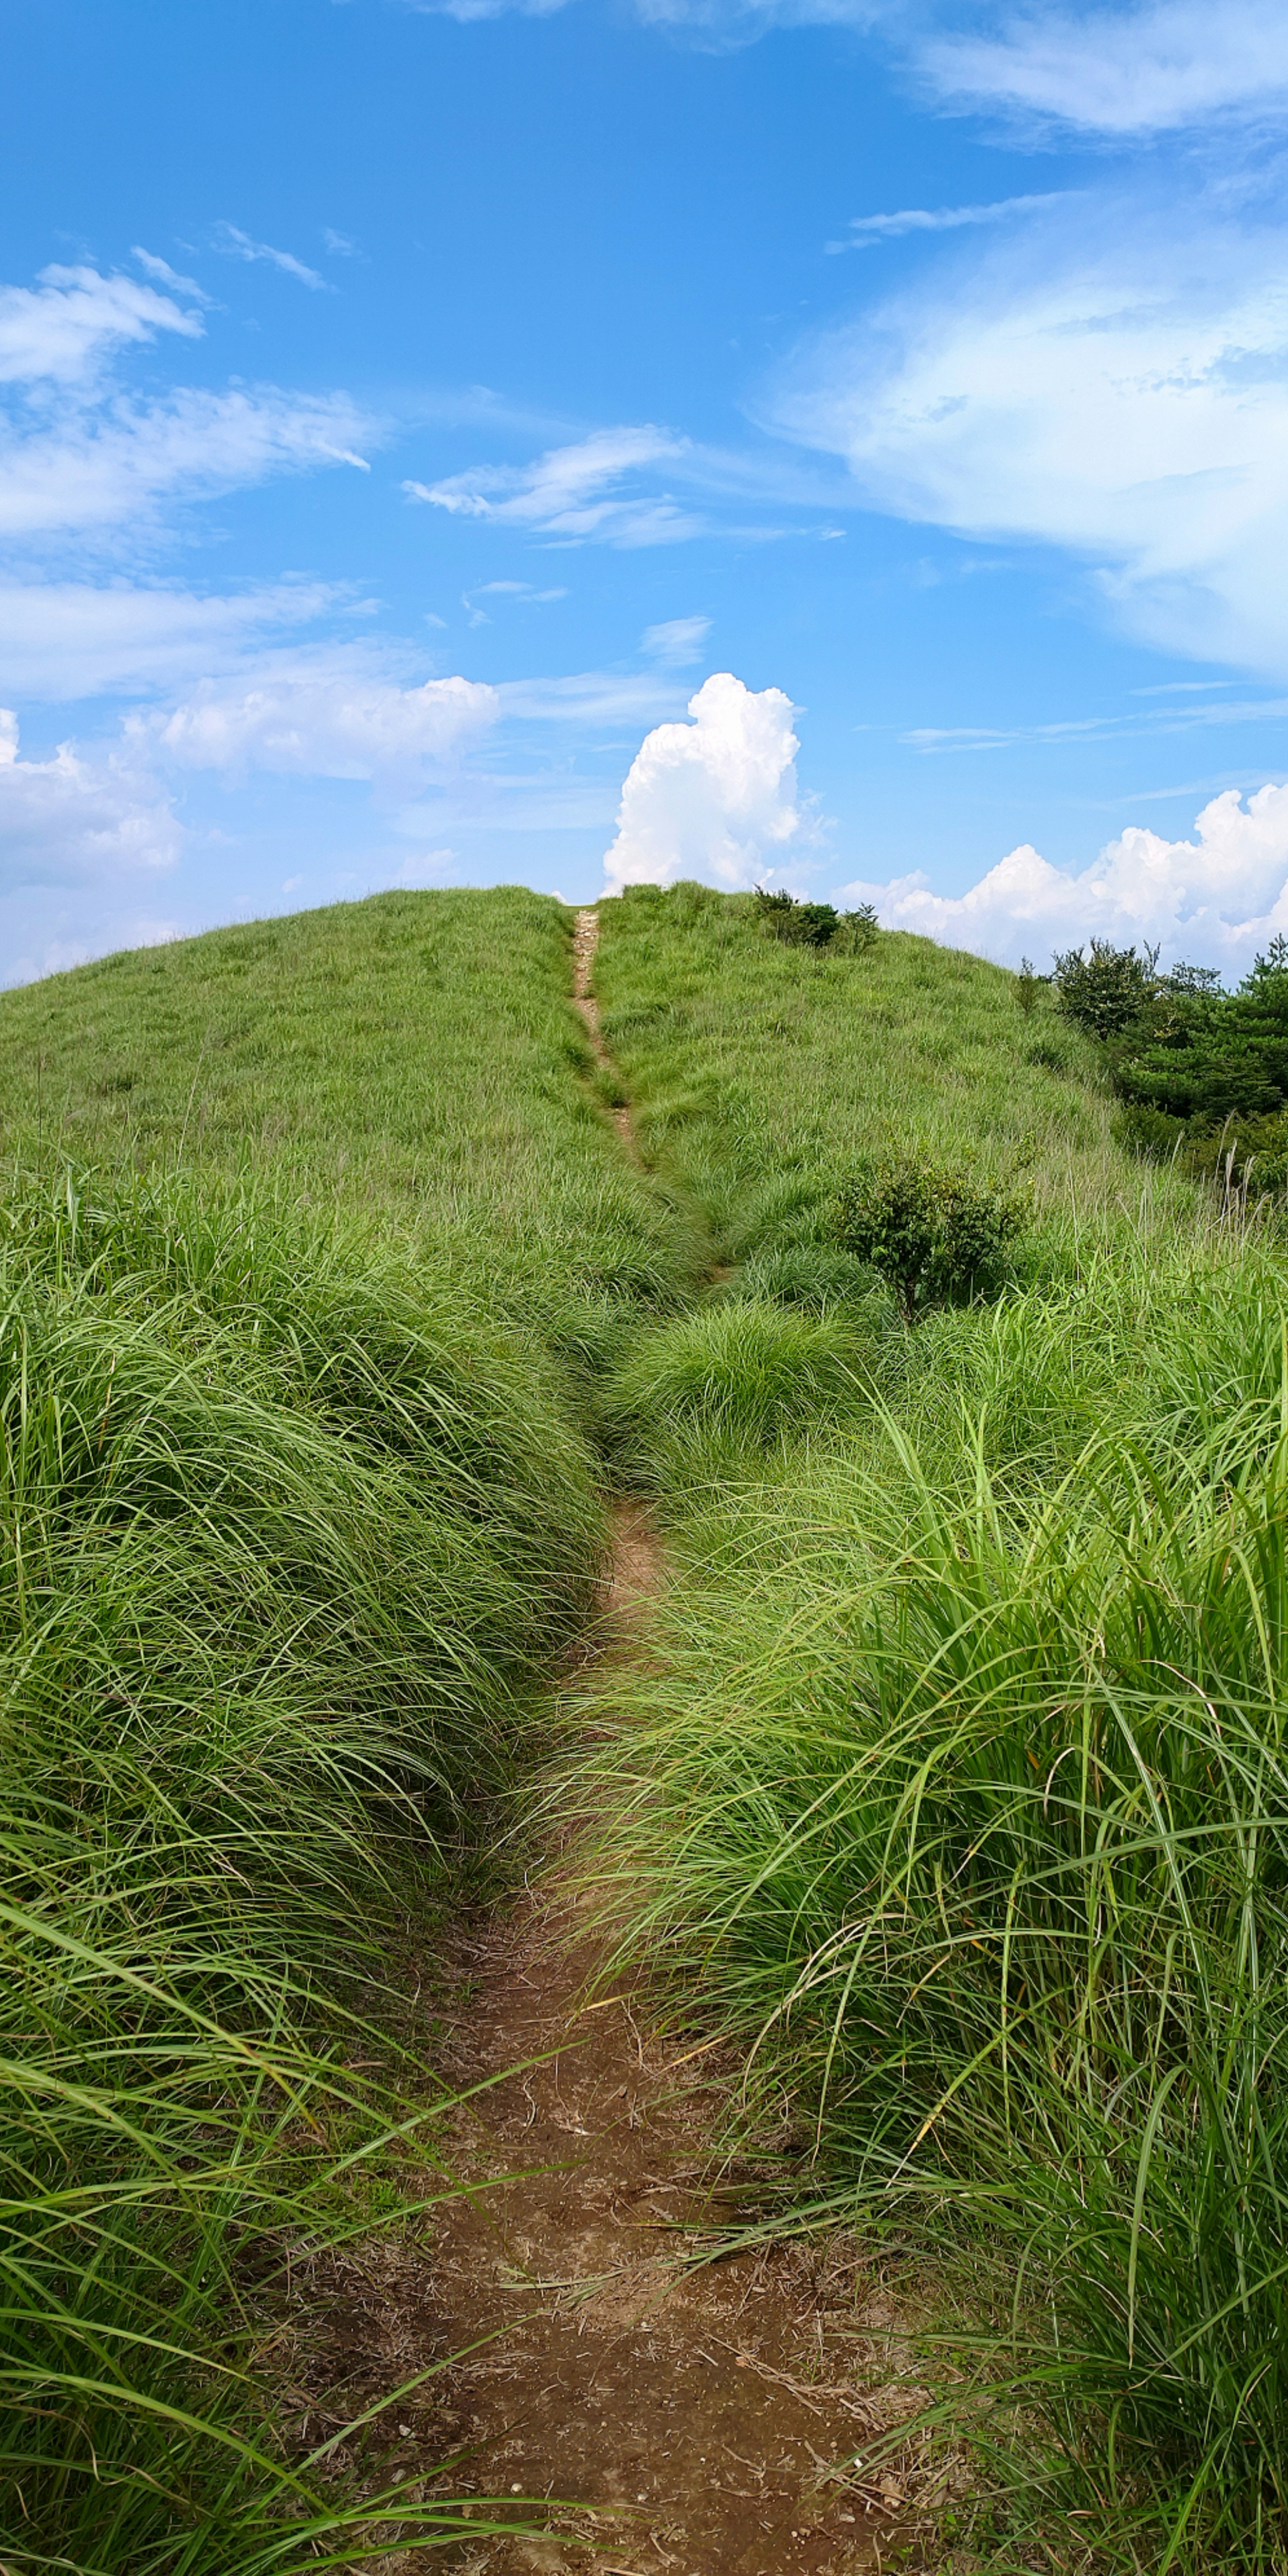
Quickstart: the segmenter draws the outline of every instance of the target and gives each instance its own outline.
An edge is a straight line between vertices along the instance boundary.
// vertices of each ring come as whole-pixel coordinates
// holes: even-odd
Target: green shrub
[[[840,917],[835,908],[825,903],[801,901],[784,890],[769,890],[757,887],[754,896],[757,914],[766,928],[784,944],[822,948],[834,939],[840,924]]]
[[[878,918],[875,906],[870,903],[865,903],[842,915],[831,945],[834,953],[845,955],[863,955],[875,947],[880,935]]]
[[[1157,948],[1139,957],[1134,946],[1117,950],[1110,942],[1092,939],[1088,958],[1079,947],[1055,956],[1052,979],[1062,1013],[1096,1039],[1110,1039],[1140,1024],[1156,987]]]
[[[1045,980],[1036,974],[1027,956],[1022,959],[1020,969],[1015,980],[1015,992],[1018,1005],[1026,1020],[1035,1008]]]
[[[877,1272],[895,1294],[908,1323],[930,1307],[949,1302],[961,1302],[995,1293],[1002,1282],[1005,1247],[1020,1223],[1019,1211],[998,1193],[960,1173],[945,1171],[924,1159],[878,1164],[844,1185],[839,1196],[836,1232],[842,1249]]]

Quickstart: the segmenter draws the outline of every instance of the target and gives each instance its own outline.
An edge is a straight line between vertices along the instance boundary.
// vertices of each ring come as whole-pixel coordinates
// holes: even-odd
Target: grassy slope
[[[440,1885],[442,1848],[514,1772],[536,1682],[581,1615],[603,1534],[593,1460],[579,1423],[584,1363],[628,1337],[640,1297],[676,1295],[675,1225],[629,1170],[578,1072],[586,1056],[570,1001],[569,920],[557,905],[520,893],[392,898],[111,960],[0,999],[0,1111],[11,1175],[0,1213],[0,1801],[11,1968],[0,2013],[1,2522],[24,2533],[23,2565],[234,2576],[348,2559],[345,2496],[258,2440],[255,2353],[276,2312],[280,2246],[325,2243],[401,2208],[400,2159],[379,2145],[390,2126],[433,2133],[417,2049],[400,2097],[402,1918]]]
[[[875,950],[854,956],[784,946],[761,932],[744,899],[640,888],[601,909],[603,928],[595,975],[609,1044],[627,1079],[645,1146],[699,1198],[729,1259],[791,1239],[857,1153],[926,1145],[1005,1183],[1026,1187],[1046,1212],[1075,1206],[1086,1216],[1104,1202],[1136,1196],[1136,1170],[1110,1142],[1110,1100],[1092,1085],[1092,1052],[1076,1032],[1057,1021],[1046,997],[1032,1018],[1019,1011],[1012,976],[976,958],[906,935],[886,935]]]
[[[93,1165],[166,1163],[182,1148],[187,1167],[252,1173],[322,1206],[365,1211],[426,1251],[439,1275],[451,1269],[527,1314],[537,1280],[555,1294],[645,1294],[672,1283],[676,1247],[665,1209],[623,1164],[610,1124],[575,1078],[591,1069],[583,1029],[571,1007],[570,918],[559,904],[519,888],[476,893],[395,894],[117,956],[0,997],[0,1134],[8,1151],[54,1150]]]
[[[1110,1142],[1105,1097],[1077,1080],[1075,1040],[1024,1021],[999,971],[892,937],[867,958],[822,960],[769,944],[741,905],[677,893],[607,908],[601,991],[651,1146],[698,1196],[736,1270],[714,1303],[641,1336],[610,1399],[633,1470],[654,1480],[673,1525],[677,1579],[615,1748],[594,1758],[594,1806],[616,1816],[601,1862],[628,1952],[672,1959],[773,2097],[783,2084],[812,2119],[820,2156],[805,2183],[905,2242],[961,2250],[966,2308],[1012,2318],[984,2351],[989,2449],[1013,2500],[1000,2533],[973,2535],[999,2567],[1060,2561],[1093,2533],[1099,2564],[1277,2566],[1288,2490],[1281,2299],[1288,2186],[1288,1816],[1283,1291],[1276,1246],[1203,1229],[1191,1192],[1152,1188]],[[996,1309],[940,1315],[908,1335],[883,1299],[826,1253],[828,1194],[859,1153],[909,1144],[1031,1186],[1036,1209],[1023,1279]],[[1000,2388],[1020,2395],[1019,2449],[1008,2465]],[[1071,1072],[1027,1060],[1054,1041]]]

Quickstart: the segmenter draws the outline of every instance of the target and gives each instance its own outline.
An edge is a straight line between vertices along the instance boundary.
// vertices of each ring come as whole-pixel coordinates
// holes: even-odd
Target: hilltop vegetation
[[[749,2150],[772,2137],[765,2224],[853,2223],[965,2324],[935,2360],[948,2434],[971,2440],[970,2547],[996,2569],[1282,2566],[1288,1775],[1284,1746],[1288,1399],[1280,1237],[1124,1144],[1103,1039],[1060,1014],[1054,989],[904,936],[786,937],[763,905],[684,886],[606,904],[595,981],[615,1075],[598,1068],[571,1005],[571,917],[525,892],[392,897],[109,961],[0,1000],[0,1111],[11,1176],[0,1220],[5,1730],[0,1758],[13,1980],[4,2079],[7,2479],[21,2489],[27,2565],[231,2576],[349,2562],[372,2496],[265,2433],[284,2246],[325,2247],[421,2205],[438,2109],[399,1965],[550,1738],[546,1679],[586,1612],[613,1482],[647,1490],[669,1533],[671,1580],[632,1676],[619,1672],[568,1791],[601,1821],[592,1875],[624,1959],[644,1961],[745,2063]],[[644,1169],[623,1156],[607,1104],[629,1094]],[[435,2538],[454,2529],[443,2502],[399,2509]]]

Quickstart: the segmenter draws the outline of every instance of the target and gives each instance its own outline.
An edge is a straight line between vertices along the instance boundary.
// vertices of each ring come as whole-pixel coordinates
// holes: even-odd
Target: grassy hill
[[[1090,1045],[1002,970],[898,936],[851,955],[781,946],[746,901],[682,887],[604,906],[595,982],[616,1074],[598,1070],[571,1001],[571,915],[528,892],[392,896],[121,957],[0,997],[2,1511],[0,1825],[6,1855],[1,2268],[15,2565],[230,2575],[347,2563],[374,2506],[264,2431],[281,2246],[326,2244],[422,2207],[441,2102],[406,2039],[405,1941],[460,1891],[497,1804],[549,1748],[548,1677],[586,1615],[613,1485],[645,1486],[670,1533],[672,1580],[633,1683],[622,1676],[569,1792],[607,1819],[593,1871],[626,1956],[671,1964],[682,2006],[743,2052],[752,2118],[785,2095],[804,2147],[779,2189],[804,2225],[823,2207],[925,2267],[969,2327],[953,2396],[991,2500],[970,2541],[995,2566],[1277,2565],[1288,2473],[1282,2430],[1288,1805],[1281,1675],[1288,1611],[1282,1238],[1226,1224],[1203,1192],[1124,1153]],[[935,1168],[1014,1205],[1004,1277],[908,1314],[839,1220],[846,1186],[871,1166]],[[607,1104],[630,1099],[642,1166],[624,1156]],[[428,2540],[454,2529],[443,2502],[416,2505]]]

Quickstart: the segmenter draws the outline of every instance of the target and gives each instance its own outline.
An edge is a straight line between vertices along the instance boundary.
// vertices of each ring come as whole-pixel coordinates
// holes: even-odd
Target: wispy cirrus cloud
[[[603,429],[573,444],[550,450],[526,466],[479,466],[430,485],[411,479],[403,484],[409,498],[460,516],[533,531],[574,543],[592,539],[626,547],[671,541],[697,533],[701,522],[668,494],[639,490],[642,471],[684,460],[689,443],[651,425]]]
[[[1162,702],[1143,709],[1056,720],[1039,724],[911,728],[898,739],[919,754],[948,754],[1010,749],[1016,745],[1084,741],[1128,740],[1245,723],[1282,722],[1288,715],[1288,699],[1233,700],[1214,696],[1202,701],[1189,696],[1189,691],[1216,691],[1227,683],[1162,683],[1156,688],[1132,693]]]
[[[661,668],[679,670],[700,661],[712,621],[706,615],[694,615],[660,622],[646,628],[642,638],[642,648],[645,654]]]
[[[875,248],[886,242],[911,235],[943,233],[1000,222],[1008,218],[1058,201],[1059,192],[1013,196],[999,201],[933,209],[910,208],[851,219],[844,238],[827,242],[825,249],[831,255],[849,250]]]
[[[1060,7],[1014,10],[996,30],[943,31],[923,37],[915,49],[919,72],[934,95],[950,105],[994,109],[1107,137],[1125,138],[1197,127],[1235,111],[1288,112],[1288,19],[1279,0],[1225,0],[1218,10],[1206,0],[1148,0],[1148,5],[1078,11]]]
[[[634,0],[635,14],[647,24],[717,51],[747,45],[774,29],[834,25],[876,35],[930,101],[953,110],[982,110],[1038,126],[1055,125],[1114,139],[1185,130],[1243,111],[1271,117],[1288,110],[1288,23],[1279,0],[1165,0],[1085,9],[1037,4],[1014,8],[984,30],[966,0],[940,0],[913,7],[910,0]],[[467,22],[506,14],[547,15],[569,0],[405,0],[424,14],[446,14]]]
[[[347,595],[326,584],[289,581],[207,596],[180,585],[50,582],[0,582],[0,691],[53,703],[110,694],[171,692],[180,685],[242,662],[277,632],[297,632],[338,606],[351,606]]]
[[[847,459],[857,495],[890,514],[980,538],[1008,538],[1064,549],[1082,563],[1101,605],[1131,633],[1180,652],[1288,678],[1288,597],[1278,571],[1288,537],[1288,228],[1229,210],[1219,196],[1179,206],[1138,191],[1105,189],[1036,210],[982,252],[959,250],[911,289],[876,303],[857,321],[804,345],[780,376],[764,409],[771,426]]]
[[[201,337],[204,326],[199,314],[183,308],[169,295],[121,274],[104,275],[91,267],[54,265],[42,269],[35,287],[0,286],[0,382],[16,386],[49,383],[74,385],[91,376],[127,345],[145,345],[164,332],[191,338]]]
[[[346,396],[298,396],[270,386],[221,392],[182,388],[151,404],[131,404],[119,399],[95,408],[76,407],[58,417],[0,421],[0,537],[23,539],[75,532],[137,531],[161,506],[257,483],[269,475],[338,464],[368,470],[358,443],[371,437],[373,426]]]
[[[158,283],[200,305],[208,305],[212,300],[196,280],[185,274],[177,271],[162,257],[137,244],[132,247],[130,255],[135,264]]]
[[[650,423],[599,429],[519,465],[481,465],[431,484],[408,478],[402,488],[411,501],[565,545],[597,543],[628,549],[676,543],[711,534],[758,540],[811,531],[799,514],[837,508],[844,491],[837,478],[809,468],[787,450],[717,450]]]
[[[291,252],[257,240],[227,220],[221,220],[212,229],[211,246],[222,255],[250,264],[266,263],[314,291],[335,292],[330,282]]]

